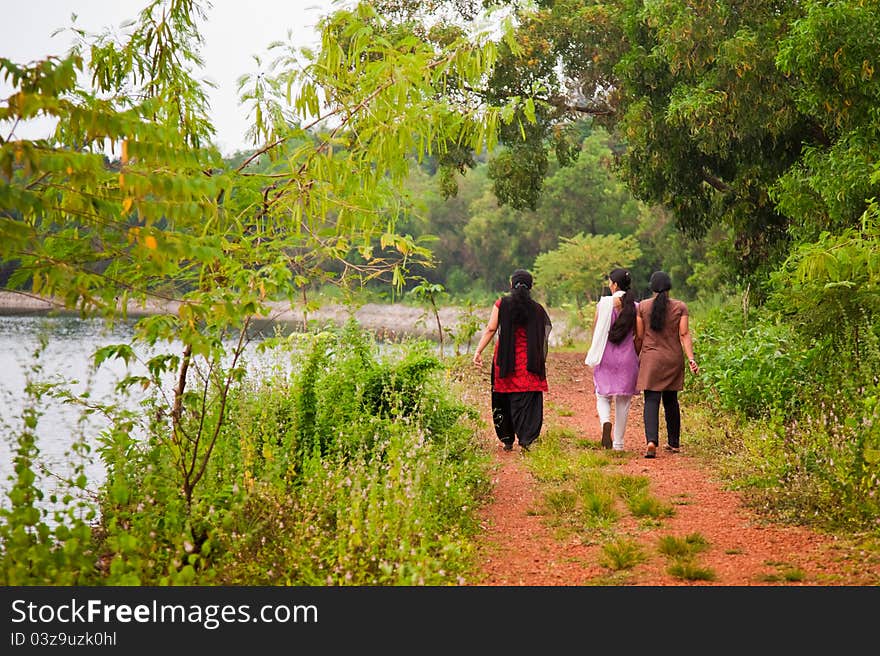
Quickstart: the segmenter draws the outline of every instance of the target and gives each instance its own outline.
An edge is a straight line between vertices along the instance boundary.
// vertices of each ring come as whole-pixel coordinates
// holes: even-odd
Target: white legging
[[[611,399],[614,398],[614,415],[616,420],[613,430],[613,449],[624,449],[624,436],[629,409],[633,395],[601,395],[596,393],[596,404],[599,417],[600,428],[605,422],[611,422]]]

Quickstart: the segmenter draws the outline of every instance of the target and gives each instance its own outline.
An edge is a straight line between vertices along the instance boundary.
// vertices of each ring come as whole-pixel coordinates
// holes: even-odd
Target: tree
[[[619,235],[586,235],[582,233],[570,238],[563,238],[558,249],[540,254],[536,259],[534,267],[535,275],[547,291],[549,304],[573,303],[579,308],[594,301],[601,295],[604,282],[612,269],[619,267],[629,268],[640,256],[641,252],[634,237],[630,235],[623,237]]]
[[[610,120],[628,145],[620,161],[620,171],[635,196],[649,203],[660,203],[671,210],[678,226],[690,235],[703,236],[709,227],[718,224],[732,226],[737,258],[727,263],[735,271],[750,275],[785,256],[788,220],[775,208],[768,195],[769,186],[797,159],[800,142],[809,139],[812,127],[791,103],[793,85],[773,64],[778,42],[799,9],[792,3],[718,2],[672,1],[647,5],[642,12],[623,8],[617,28],[624,36],[627,51],[610,64],[614,76],[616,111]]]
[[[878,190],[868,177],[878,151],[876,53],[879,47],[877,4],[861,0],[757,2],[753,0],[667,0],[645,3],[622,0],[574,0],[528,3],[498,2],[516,17],[519,51],[499,49],[499,62],[481,92],[487,99],[517,98],[516,118],[532,107],[536,122],[519,131],[515,120],[500,130],[499,141],[509,150],[494,163],[497,198],[515,208],[536,208],[546,189],[550,151],[559,149],[567,128],[587,115],[621,139],[617,170],[634,195],[648,204],[667,207],[680,231],[698,239],[717,226],[716,234],[730,235],[729,280],[754,283],[763,296],[770,272],[786,258],[793,241],[815,238],[824,228],[836,231],[856,226],[869,198]]]
[[[269,315],[269,301],[294,298],[314,278],[326,276],[326,262],[339,262],[338,284],[355,284],[378,277],[400,286],[410,265],[429,256],[428,250],[394,229],[400,210],[396,189],[408,171],[408,154],[491,147],[504,108],[466,106],[449,99],[448,83],[477,85],[494,63],[496,47],[486,35],[468,34],[440,48],[409,33],[391,33],[369,3],[335,13],[323,20],[321,51],[284,51],[264,86],[244,93],[254,105],[254,137],[262,144],[234,169],[227,166],[211,143],[204,90],[192,75],[200,44],[197,22],[206,12],[196,0],[154,0],[142,11],[129,37],[118,43],[109,36],[88,37],[70,53],[25,66],[0,58],[0,73],[16,89],[0,109],[0,122],[13,122],[43,115],[59,119],[51,139],[0,141],[0,258],[20,261],[8,287],[55,298],[61,306],[112,322],[125,317],[129,302],[159,304],[161,312],[138,321],[134,345],[109,345],[98,352],[95,359],[138,357],[137,345],[165,347],[145,363],[150,374],[128,378],[122,385],[153,388],[157,406],[150,429],[169,449],[188,506],[204,473],[223,420],[229,391],[243,374],[240,360],[252,318]],[[167,402],[162,398],[161,380],[172,372],[176,382]],[[118,160],[107,162],[103,151],[108,143]],[[79,85],[81,72],[95,88]],[[271,169],[254,165],[269,160]]]
[[[523,212],[508,206],[500,205],[494,195],[489,189],[484,189],[484,195],[470,204],[470,218],[463,231],[463,240],[468,252],[472,253],[472,272],[477,278],[482,279],[490,290],[505,290],[509,285],[509,276],[515,268],[525,268],[527,262],[531,262],[536,253],[528,253],[524,243],[526,239],[523,228],[524,223]]]
[[[863,358],[869,361],[872,354],[865,353],[866,349],[875,348],[880,336],[878,318],[880,314],[880,205],[873,200],[864,213],[862,226],[858,229],[849,229],[839,234],[823,233],[816,242],[803,243],[794,251],[776,276],[776,291],[771,302],[782,314],[793,320],[808,339],[821,339],[825,336],[834,335],[828,342],[830,348],[838,353],[844,353],[847,358],[834,358],[839,362],[859,364]],[[874,176],[880,177],[880,166]]]
[[[603,129],[596,129],[582,144],[576,160],[568,166],[557,165],[544,184],[540,202],[535,213],[536,224],[543,230],[543,238],[539,241],[541,250],[549,250],[556,246],[558,237],[569,237],[582,232],[589,234],[633,234],[638,224],[639,205],[614,173],[614,154],[609,145],[610,138]]]
[[[815,122],[817,136],[806,143],[803,155],[771,188],[770,193],[780,210],[793,220],[791,230],[799,241],[825,241],[820,238],[821,232],[846,233],[858,226],[870,200],[880,194],[880,186],[872,174],[880,157],[880,72],[877,68],[880,49],[880,6],[876,2],[840,1],[831,3],[811,1],[805,4],[805,14],[794,23],[779,48],[776,64],[784,74],[798,80],[794,101],[798,110]]]
[[[416,300],[423,304],[427,305],[435,320],[437,331],[440,357],[443,358],[444,340],[444,330],[441,322],[439,310],[437,302],[443,298],[446,294],[445,288],[439,284],[434,284],[422,279],[420,283],[412,288],[410,292]]]

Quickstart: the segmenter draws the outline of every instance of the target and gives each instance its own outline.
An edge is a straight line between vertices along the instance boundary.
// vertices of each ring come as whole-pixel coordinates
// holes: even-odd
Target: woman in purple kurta
[[[597,409],[602,430],[602,447],[623,450],[625,429],[632,396],[637,393],[637,381],[639,366],[635,326],[637,304],[631,291],[631,278],[629,272],[623,269],[614,269],[609,276],[609,287],[612,293],[611,304],[605,298],[606,310],[610,306],[610,322],[606,316],[605,321],[609,327],[601,359],[593,370]],[[595,331],[604,329],[600,313],[604,304],[600,301],[594,326],[594,339],[601,338]],[[611,409],[613,401],[615,423],[611,422]]]

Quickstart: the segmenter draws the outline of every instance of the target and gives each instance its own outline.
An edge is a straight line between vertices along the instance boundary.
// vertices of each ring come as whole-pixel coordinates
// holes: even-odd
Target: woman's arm
[[[683,314],[680,319],[679,324],[679,336],[682,347],[687,358],[690,370],[694,374],[698,374],[699,368],[694,358],[694,354],[692,338],[689,328],[689,320],[687,314]]]
[[[476,349],[473,359],[473,363],[478,366],[482,366],[482,362],[481,353],[493,338],[498,328],[498,306],[493,304],[491,315],[482,335],[479,343]]]
[[[642,348],[645,330],[645,326],[640,314],[639,315],[637,310],[635,325],[634,346],[636,352],[639,356]]]

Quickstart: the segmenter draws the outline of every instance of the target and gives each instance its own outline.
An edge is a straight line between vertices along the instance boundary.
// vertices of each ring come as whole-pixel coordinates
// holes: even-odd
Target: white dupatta
[[[607,339],[611,324],[611,318],[614,305],[614,298],[622,297],[626,292],[619,290],[608,296],[602,297],[597,304],[597,318],[592,337],[592,342],[585,359],[585,364],[592,367],[596,365],[601,361],[607,341]]]

